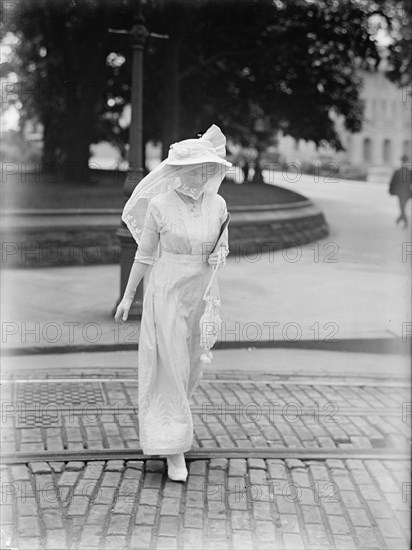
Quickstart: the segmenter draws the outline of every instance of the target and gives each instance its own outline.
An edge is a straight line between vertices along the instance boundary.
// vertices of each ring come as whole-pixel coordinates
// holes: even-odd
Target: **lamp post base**
[[[120,276],[120,296],[114,308],[113,315],[115,314],[117,307],[122,300],[134,259],[137,248],[136,243],[124,224],[117,230],[116,234],[120,242],[120,267],[121,271]],[[136,291],[135,298],[129,312],[128,319],[132,320],[141,319],[143,308],[143,278]]]

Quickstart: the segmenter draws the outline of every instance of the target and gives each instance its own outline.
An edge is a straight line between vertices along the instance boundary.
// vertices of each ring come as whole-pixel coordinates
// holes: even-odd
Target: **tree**
[[[354,0],[227,0],[223,3],[207,0],[145,0],[142,7],[150,31],[168,34],[169,40],[148,40],[145,58],[144,139],[162,140],[165,155],[170,143],[204,130],[212,123],[221,124],[226,133],[247,143],[252,138],[255,120],[265,117],[273,129],[320,144],[324,141],[340,150],[341,144],[333,123],[333,114],[344,115],[346,127],[353,132],[360,129],[363,107],[360,99],[361,83],[357,72],[360,68],[372,70],[379,64],[380,52],[375,39],[376,19],[386,25],[386,32],[390,38],[388,71],[394,81],[401,82],[410,68],[402,57],[407,45],[405,30],[410,11],[406,2]],[[136,7],[134,0],[62,0],[57,3],[45,0],[21,2],[22,10],[6,21],[6,29],[20,38],[15,53],[5,70],[16,72],[19,82],[17,89],[23,118],[37,116],[44,123],[44,163],[49,168],[74,165],[78,167],[77,180],[86,177],[90,144],[105,138],[123,149],[129,134],[119,123],[124,107],[130,100],[131,46],[123,35],[110,35],[108,28],[131,28]]]

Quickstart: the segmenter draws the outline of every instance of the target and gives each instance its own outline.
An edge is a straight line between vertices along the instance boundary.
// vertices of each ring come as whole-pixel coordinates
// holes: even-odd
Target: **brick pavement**
[[[9,383],[2,384],[2,452],[39,452],[37,462],[2,465],[2,548],[83,549],[93,548],[208,549],[347,549],[408,549],[411,490],[409,464],[407,460],[347,459],[314,460],[259,458],[220,458],[188,459],[189,474],[188,483],[173,482],[167,478],[164,459],[122,460],[121,450],[139,448],[136,411],[137,387],[134,369],[92,369],[55,371],[18,369],[8,373]],[[405,450],[410,430],[409,388],[399,381],[335,377],[282,376],[267,372],[249,374],[226,370],[205,375],[192,400],[195,434],[194,448],[212,451],[221,447],[238,449],[246,454],[254,448],[350,450]],[[118,460],[97,460],[85,462],[67,454],[85,450],[119,449]],[[61,451],[63,458],[58,462],[50,462],[41,454],[49,450]]]
[[[42,462],[2,467],[3,509],[3,547],[56,549],[161,548],[293,549],[308,548],[331,549],[370,548],[407,549],[408,545],[410,478],[408,461],[344,460],[311,461],[266,459],[218,459],[188,461],[189,475],[187,483],[172,482],[167,478],[164,460],[117,460],[88,462]]]
[[[395,383],[374,381],[360,382],[353,379],[334,377],[333,382],[322,377],[314,378],[277,376],[272,373],[254,373],[252,377],[232,371],[206,374],[192,397],[192,409],[195,432],[193,448],[252,448],[256,447],[369,449],[389,447],[402,450],[409,447],[409,388]],[[9,379],[15,383],[2,384],[2,432],[3,452],[26,452],[92,449],[135,449],[139,447],[137,393],[137,383],[133,369],[112,370],[84,369],[80,373],[74,369],[57,374],[48,370],[11,372]]]

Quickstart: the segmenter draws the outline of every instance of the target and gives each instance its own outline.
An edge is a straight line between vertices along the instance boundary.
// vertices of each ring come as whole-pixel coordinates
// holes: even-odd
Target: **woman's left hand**
[[[217,252],[212,253],[208,258],[208,261],[209,265],[216,266],[220,267],[226,264],[226,251],[224,247],[225,246],[220,246]]]

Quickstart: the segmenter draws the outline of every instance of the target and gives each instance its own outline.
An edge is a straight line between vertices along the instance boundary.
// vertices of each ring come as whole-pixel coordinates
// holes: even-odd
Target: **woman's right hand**
[[[128,317],[131,306],[133,301],[122,299],[117,308],[114,318],[116,322],[122,321],[120,320],[126,321]]]

